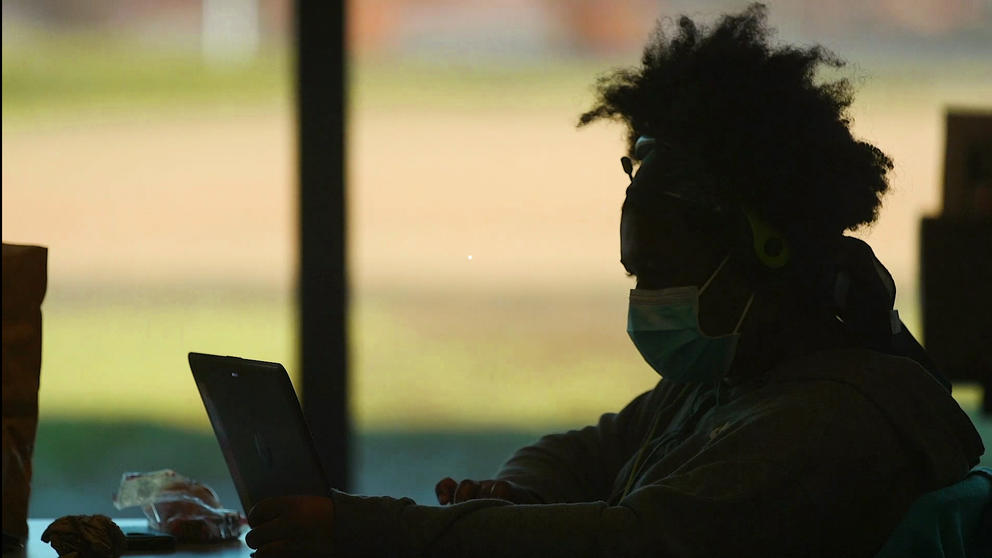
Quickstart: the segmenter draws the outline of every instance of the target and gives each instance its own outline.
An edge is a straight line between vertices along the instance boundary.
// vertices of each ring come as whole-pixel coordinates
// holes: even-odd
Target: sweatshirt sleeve
[[[542,503],[588,502],[598,500],[606,500],[618,471],[633,453],[645,434],[645,411],[652,391],[647,391],[634,399],[618,413],[603,414],[597,424],[562,433],[543,436],[535,443],[518,450],[500,468],[494,478],[509,481],[530,492]]]
[[[698,495],[677,483],[662,482],[639,488],[614,507],[602,501],[580,503],[517,505],[498,500],[476,500],[446,507],[421,506],[408,499],[355,496],[339,492],[332,493],[335,504],[334,556],[361,556],[446,558],[546,558],[553,555],[574,558],[616,558],[654,556],[662,558],[701,558],[722,555],[734,548],[742,550],[741,555],[779,555],[772,553],[753,554],[748,551],[776,549],[763,539],[786,533],[796,522],[771,503],[781,494],[777,491],[761,499],[716,498]],[[709,472],[717,475],[731,472],[719,466]],[[803,498],[799,491],[793,492],[794,498]],[[737,479],[747,474],[739,470]]]
[[[499,500],[477,500],[446,507],[421,506],[406,498],[362,497],[335,491],[334,547],[338,556],[447,557],[660,557],[697,558],[727,555],[756,556],[871,556],[910,502],[904,478],[894,474],[894,463],[906,460],[891,432],[883,427],[876,410],[862,403],[846,409],[843,417],[835,413],[812,415],[797,409],[753,417],[721,433],[676,471],[647,481],[613,507],[602,501],[521,505]]]

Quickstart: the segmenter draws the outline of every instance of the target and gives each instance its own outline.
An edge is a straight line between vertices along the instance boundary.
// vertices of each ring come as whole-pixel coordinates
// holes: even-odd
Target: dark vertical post
[[[300,251],[298,289],[302,406],[332,487],[344,490],[349,488],[348,443],[350,426],[347,409],[347,385],[346,320],[347,294],[345,259],[346,224],[345,218],[344,147],[345,113],[345,13],[343,0],[297,0],[295,5],[299,179],[299,241]]]

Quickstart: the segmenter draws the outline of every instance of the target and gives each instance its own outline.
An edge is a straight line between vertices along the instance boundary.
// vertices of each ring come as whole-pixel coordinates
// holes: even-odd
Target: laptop
[[[231,357],[190,352],[189,362],[196,384],[229,469],[245,514],[258,502],[269,497],[295,495],[329,495],[331,488],[322,467],[298,400],[286,370],[282,364]]]

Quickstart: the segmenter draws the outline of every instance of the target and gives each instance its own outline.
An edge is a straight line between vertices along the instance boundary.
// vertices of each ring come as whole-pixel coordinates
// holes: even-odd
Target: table
[[[124,556],[139,556],[143,558],[153,558],[159,556],[174,558],[249,558],[252,551],[244,542],[245,530],[240,540],[218,545],[179,545],[174,552],[164,553],[131,553]],[[3,558],[56,558],[57,554],[50,544],[41,541],[41,535],[53,519],[28,519],[29,539],[25,551],[12,554],[5,554]],[[115,519],[114,521],[125,531],[147,531],[147,522],[143,519]]]

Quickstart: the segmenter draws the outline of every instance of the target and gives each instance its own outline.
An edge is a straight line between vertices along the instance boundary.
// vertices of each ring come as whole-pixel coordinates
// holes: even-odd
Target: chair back
[[[992,467],[977,467],[968,474],[965,479],[945,488],[925,494],[916,501],[875,558],[992,558]]]

